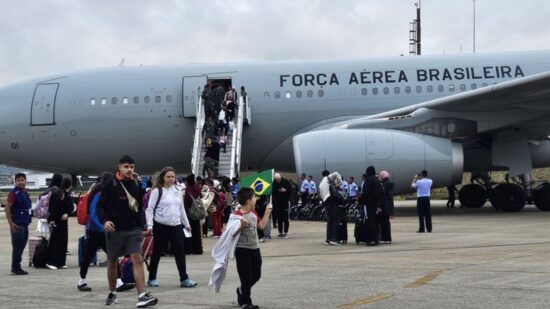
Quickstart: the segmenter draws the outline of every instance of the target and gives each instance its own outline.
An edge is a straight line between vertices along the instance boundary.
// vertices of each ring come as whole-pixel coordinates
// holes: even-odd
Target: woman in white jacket
[[[175,185],[176,179],[176,171],[170,167],[165,167],[156,180],[156,187],[152,190],[146,210],[146,217],[148,229],[147,234],[153,234],[153,251],[150,264],[148,285],[152,287],[159,287],[156,277],[159,263],[162,251],[166,246],[169,239],[176,262],[180,277],[180,287],[193,287],[198,284],[189,278],[186,271],[186,263],[184,245],[184,229],[190,233],[191,229],[187,217],[183,202],[183,192]]]

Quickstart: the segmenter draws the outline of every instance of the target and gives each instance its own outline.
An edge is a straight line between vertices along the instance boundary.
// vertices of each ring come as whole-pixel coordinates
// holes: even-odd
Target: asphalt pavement
[[[260,245],[263,258],[262,277],[252,291],[253,302],[264,308],[550,308],[550,212],[542,212],[529,205],[521,213],[495,213],[489,205],[479,209],[446,209],[443,201],[433,202],[433,233],[416,234],[418,225],[413,202],[397,202],[396,217],[392,220],[393,244],[374,247],[356,245],[353,239],[353,224],[348,225],[350,240],[345,246],[329,246],[324,244],[325,226],[323,222],[290,221],[289,239],[272,239]],[[92,292],[79,292],[76,287],[78,278],[77,241],[84,231],[74,217],[70,220],[68,270],[35,269],[27,267],[28,259],[27,249],[23,258],[23,267],[31,273],[27,276],[10,276],[11,244],[7,223],[3,213],[0,223],[0,308],[101,308],[107,295],[106,268],[90,267],[88,279]],[[179,288],[177,271],[173,257],[162,257],[157,278],[161,286],[157,288],[148,288],[159,300],[158,308],[238,308],[235,292],[239,282],[234,261],[232,261],[220,293],[216,295],[206,287],[213,264],[210,251],[217,239],[208,237],[204,240],[205,254],[188,256],[187,264],[189,276],[200,284],[192,289]],[[113,308],[135,308],[136,295],[134,291],[119,293],[118,302]],[[104,260],[104,254],[99,254],[99,259]]]

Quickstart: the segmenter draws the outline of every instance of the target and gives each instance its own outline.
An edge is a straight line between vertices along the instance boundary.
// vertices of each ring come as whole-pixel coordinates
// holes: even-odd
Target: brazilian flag
[[[256,195],[272,195],[272,187],[274,171],[273,169],[270,170],[266,170],[256,174],[251,175],[241,178],[239,185],[240,188],[247,187],[254,189]]]

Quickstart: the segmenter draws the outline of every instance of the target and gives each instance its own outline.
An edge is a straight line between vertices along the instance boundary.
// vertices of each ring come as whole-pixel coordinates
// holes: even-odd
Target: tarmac
[[[263,308],[549,308],[550,300],[550,212],[541,212],[533,206],[528,206],[520,213],[497,213],[488,205],[480,209],[446,209],[443,201],[432,202],[434,228],[432,233],[416,233],[418,223],[413,202],[397,202],[396,217],[392,220],[393,244],[374,247],[354,244],[352,223],[348,225],[350,239],[346,246],[324,246],[325,222],[290,221],[289,239],[272,239],[260,245],[263,258],[262,277],[252,290],[253,302]],[[31,273],[27,276],[10,276],[11,244],[6,220],[2,213],[0,221],[0,308],[102,308],[107,293],[106,268],[90,267],[87,281],[93,292],[79,292],[76,287],[78,277],[77,240],[83,233],[83,227],[77,224],[76,218],[70,218],[68,270],[35,269],[27,267],[28,255],[26,249],[23,258],[23,267]],[[189,289],[179,287],[177,271],[173,257],[162,257],[158,277],[161,287],[148,289],[160,300],[156,308],[238,308],[235,291],[239,283],[235,265],[232,260],[220,293],[214,294],[207,286],[213,263],[210,251],[217,239],[208,237],[204,240],[205,254],[186,256],[189,276],[199,283],[198,287]],[[136,308],[136,291],[120,292],[115,308]],[[105,259],[102,252],[98,259]]]

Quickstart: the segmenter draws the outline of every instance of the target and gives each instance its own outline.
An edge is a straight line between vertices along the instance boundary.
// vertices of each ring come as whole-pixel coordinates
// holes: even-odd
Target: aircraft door
[[[58,83],[49,83],[47,84],[39,84],[36,86],[32,102],[31,111],[31,126],[55,125],[55,109],[56,97],[59,85]]]
[[[182,95],[183,111],[184,117],[196,117],[197,112],[198,96],[202,93],[203,88],[207,81],[207,76],[189,76],[183,77],[182,84]]]

